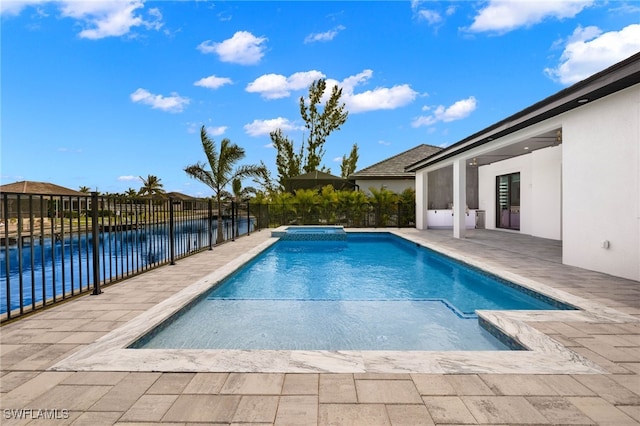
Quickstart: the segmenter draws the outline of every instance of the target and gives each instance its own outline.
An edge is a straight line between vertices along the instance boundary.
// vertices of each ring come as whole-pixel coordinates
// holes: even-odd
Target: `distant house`
[[[23,194],[42,195],[53,195],[76,196],[87,196],[88,194],[84,193],[55,184],[46,182],[26,181],[21,181],[3,185],[0,186],[0,192],[10,192]]]
[[[178,192],[170,192],[163,195],[171,199],[176,205],[180,205],[182,210],[196,210],[196,203],[198,199],[194,197]]]
[[[421,144],[413,148],[351,174],[348,178],[353,181],[361,191],[369,193],[370,186],[379,189],[383,187],[393,192],[400,193],[409,188],[415,189],[415,172],[410,172],[405,170],[406,167],[424,158],[441,151],[441,148],[425,144]]]
[[[485,228],[513,232],[562,241],[562,263],[640,281],[640,52],[511,116],[463,139],[438,153],[426,156],[408,167],[405,171],[415,173],[416,195],[416,228],[421,229],[440,227],[448,219],[454,238],[464,238],[468,227],[469,209],[475,207],[485,215]],[[445,193],[434,191],[432,181],[448,176],[450,192]],[[477,207],[469,193],[471,186],[477,197]]]
[[[88,205],[87,194],[51,183],[46,182],[26,181],[20,181],[0,186],[0,205],[1,209],[0,214],[3,219],[6,214],[7,218],[16,217],[29,217],[30,213],[39,216],[48,217],[59,216],[64,210],[77,210],[79,205],[86,209]]]

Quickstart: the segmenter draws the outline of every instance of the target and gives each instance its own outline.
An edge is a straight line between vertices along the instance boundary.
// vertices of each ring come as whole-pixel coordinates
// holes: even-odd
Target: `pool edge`
[[[578,311],[535,311],[535,313],[518,311],[477,311],[490,323],[512,336],[526,336],[528,351],[455,351],[439,352],[417,351],[265,351],[165,350],[125,349],[128,345],[177,311],[169,312],[160,319],[158,315],[152,325],[147,325],[153,318],[154,307],[85,348],[54,365],[50,370],[61,371],[186,371],[283,372],[361,372],[471,373],[601,374],[604,370],[531,327],[524,322],[557,320],[615,322],[620,312],[577,298],[583,307]],[[237,259],[208,275],[214,275],[234,264],[233,272],[238,266]],[[271,238],[269,243],[243,262],[247,261],[278,240]],[[461,260],[459,256],[443,253],[455,259]],[[192,288],[205,278],[186,288]],[[586,312],[594,308],[599,312]],[[403,238],[411,240],[404,235],[397,235]],[[178,309],[185,307],[186,301]],[[394,231],[382,231],[394,234]],[[382,232],[376,229],[371,232]]]

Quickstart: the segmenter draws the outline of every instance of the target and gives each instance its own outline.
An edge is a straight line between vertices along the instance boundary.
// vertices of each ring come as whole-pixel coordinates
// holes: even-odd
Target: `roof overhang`
[[[640,52],[625,60],[620,62],[537,103],[452,145],[437,153],[406,167],[405,171],[414,172],[436,164],[470,150],[492,142],[533,125],[544,121],[599,99],[640,83]],[[546,134],[545,138],[551,139],[554,134]]]

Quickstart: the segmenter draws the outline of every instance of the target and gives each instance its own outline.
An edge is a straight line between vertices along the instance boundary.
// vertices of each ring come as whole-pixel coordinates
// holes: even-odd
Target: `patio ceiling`
[[[468,164],[472,166],[481,166],[504,160],[510,158],[528,154],[537,150],[557,145],[562,143],[562,133],[561,129],[556,129],[540,134],[522,141],[498,148],[494,150],[473,157],[468,160]]]

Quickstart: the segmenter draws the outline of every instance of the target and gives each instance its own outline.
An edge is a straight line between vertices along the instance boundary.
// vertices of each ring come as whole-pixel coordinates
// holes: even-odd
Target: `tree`
[[[141,179],[143,184],[138,193],[139,195],[143,196],[147,195],[152,196],[157,195],[161,195],[165,194],[161,180],[156,176],[152,175],[148,175],[147,179],[140,176],[139,178]]]
[[[281,129],[278,129],[270,133],[270,135],[273,145],[277,149],[276,164],[278,176],[278,183],[281,189],[285,188],[289,179],[301,174],[302,146],[299,153],[295,152],[293,140],[292,141],[282,133]]]
[[[332,185],[326,185],[320,190],[318,202],[322,212],[323,218],[327,223],[335,223],[336,212],[335,208],[338,200],[338,196],[337,193]]]
[[[343,190],[338,192],[338,197],[337,206],[338,214],[346,218],[351,218],[352,222],[347,224],[350,226],[361,226],[366,209],[367,211],[368,201],[366,195],[361,191],[347,191]]]
[[[138,192],[133,188],[129,187],[125,192],[124,195],[126,198],[133,199],[137,197],[138,196]]]
[[[306,155],[303,166],[304,174],[317,170],[325,171],[324,168],[318,170],[325,152],[324,145],[328,136],[334,131],[339,129],[346,121],[348,113],[345,109],[345,104],[339,102],[342,95],[342,89],[335,85],[333,86],[331,94],[321,111],[318,108],[326,89],[326,79],[321,79],[313,82],[309,88],[308,105],[304,97],[300,97],[300,110],[301,116],[309,133],[306,146]]]
[[[90,193],[90,188],[86,186],[80,186],[79,188],[79,192],[84,193]]]
[[[323,106],[320,105],[327,86],[324,79],[314,81],[310,86],[308,98],[301,97],[299,101],[301,117],[305,123],[305,127],[308,131],[308,137],[303,140],[299,150],[295,149],[294,143],[278,129],[270,134],[273,145],[277,149],[276,164],[280,189],[284,189],[288,180],[292,177],[318,170],[326,172],[331,172],[328,168],[320,165],[325,154],[324,145],[329,135],[334,131],[339,129],[346,121],[348,113],[345,109],[345,104],[339,102],[343,92],[336,84],[333,88],[330,96]]]
[[[249,186],[244,188],[242,185],[242,181],[239,177],[232,180],[232,193],[233,199],[237,202],[248,199],[252,194],[256,194],[257,190],[253,187]]]
[[[350,153],[348,156],[343,156],[342,160],[341,169],[341,177],[346,179],[350,175],[356,171],[357,164],[358,158],[359,160],[358,145],[354,144]]]
[[[394,204],[398,201],[398,195],[384,187],[378,189],[374,187],[369,187],[369,191],[371,192],[371,200],[376,203],[377,210],[376,219],[376,226],[386,226],[387,222],[392,214]]]
[[[202,146],[208,163],[200,162],[187,166],[184,170],[188,176],[203,183],[213,190],[216,201],[218,213],[217,222],[217,236],[216,243],[221,243],[223,240],[222,229],[222,199],[225,192],[225,187],[235,179],[240,179],[248,177],[256,177],[265,173],[261,165],[241,165],[234,169],[234,165],[240,160],[245,157],[245,150],[226,138],[221,141],[220,147],[220,151],[216,153],[216,145],[214,141],[208,137],[204,124],[200,133]]]
[[[310,189],[299,189],[295,191],[294,201],[296,208],[297,213],[301,216],[301,220],[302,224],[310,223],[311,218],[318,203],[318,198],[317,191]]]
[[[254,177],[253,181],[261,188],[266,191],[266,195],[271,196],[279,192],[276,184],[273,179],[269,170],[261,159],[260,166],[260,171],[259,175]],[[255,191],[258,193],[259,189]]]

